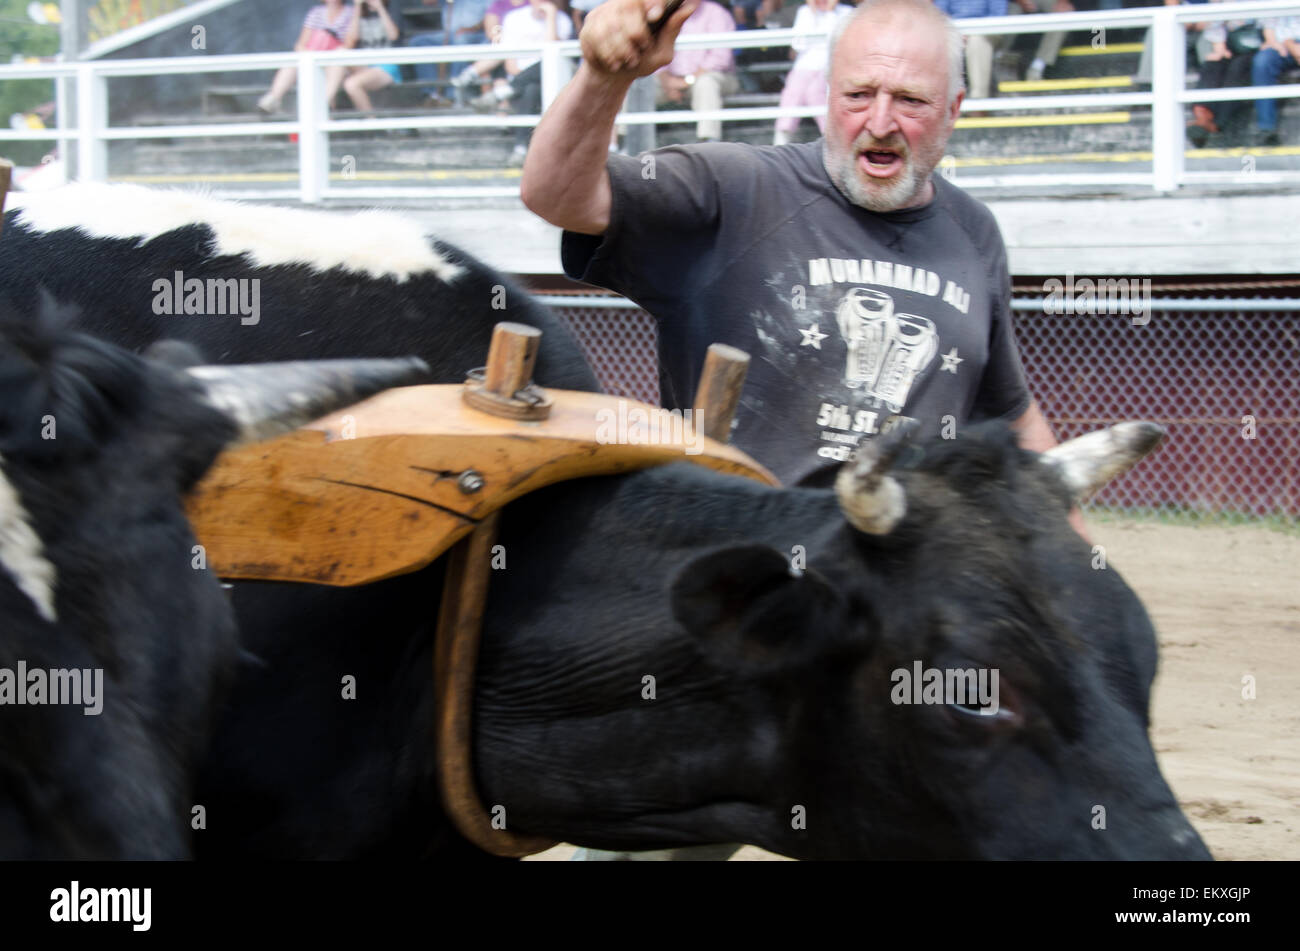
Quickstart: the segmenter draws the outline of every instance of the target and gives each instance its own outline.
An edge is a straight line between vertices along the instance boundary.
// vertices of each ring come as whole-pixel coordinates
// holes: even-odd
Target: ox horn
[[[857,449],[854,460],[842,466],[836,478],[835,489],[839,504],[848,522],[855,528],[867,534],[884,535],[891,531],[902,519],[906,511],[906,495],[901,485],[888,473],[899,453],[909,442],[907,437],[913,427],[905,427],[903,431],[880,439],[864,440]]]
[[[1109,481],[1126,472],[1160,444],[1166,434],[1165,430],[1156,424],[1142,421],[1121,423],[1071,439],[1043,453],[1043,460],[1052,465],[1076,500],[1081,502],[1106,485]]]
[[[428,365],[418,357],[395,359],[347,359],[235,365],[208,365],[189,367],[184,372],[199,382],[209,403],[235,421],[240,426],[239,443],[253,442],[279,435],[388,388],[427,381],[431,373]]]

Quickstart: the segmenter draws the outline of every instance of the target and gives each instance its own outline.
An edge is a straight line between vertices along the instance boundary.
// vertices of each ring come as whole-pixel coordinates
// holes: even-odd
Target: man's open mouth
[[[889,177],[896,173],[902,166],[903,162],[902,157],[896,152],[886,149],[870,149],[859,153],[860,161],[869,175],[876,177]]]

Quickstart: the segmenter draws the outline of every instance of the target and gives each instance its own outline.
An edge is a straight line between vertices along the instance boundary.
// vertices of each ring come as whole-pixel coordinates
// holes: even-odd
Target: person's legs
[[[1242,87],[1250,85],[1252,62],[1253,56],[1249,54],[1236,54],[1228,60],[1222,85],[1226,87]],[[1242,112],[1250,103],[1250,99],[1219,102],[1215,111],[1217,125],[1226,129]]]
[[[273,112],[279,109],[283,98],[296,82],[297,71],[296,67],[283,67],[276,72],[270,90],[259,99],[258,108],[265,112]]]
[[[369,93],[386,87],[393,84],[394,78],[390,72],[381,67],[367,67],[351,74],[343,82],[343,87],[356,110],[363,112],[372,112],[373,108]]]
[[[824,104],[826,99],[826,81],[824,72],[820,70],[804,70],[792,69],[787,75],[779,103],[780,107],[793,107]],[[781,117],[776,120],[774,144],[782,144],[789,141],[791,136],[796,132],[800,123],[799,117]]]
[[[988,97],[990,93],[994,55],[994,38],[986,35],[968,35],[966,39],[966,59],[968,98],[980,99]]]
[[[691,106],[693,110],[700,111],[720,110],[723,106],[723,96],[737,93],[739,86],[738,80],[734,74],[714,71],[700,74],[691,88]],[[697,123],[697,139],[717,141],[722,139],[722,124],[720,120],[702,120]]]
[[[1275,85],[1284,68],[1295,66],[1295,60],[1290,57],[1284,57],[1273,48],[1266,48],[1258,51],[1253,58],[1251,77],[1252,85],[1259,86]],[[1261,133],[1275,132],[1278,124],[1278,107],[1276,99],[1260,99],[1255,101],[1257,127]]]
[[[541,84],[540,80],[541,66],[540,62],[527,67],[510,80],[510,84],[514,91],[512,98],[513,112],[520,115],[533,115],[541,112]],[[527,149],[533,129],[529,127],[516,127],[514,131],[516,155]]]
[[[358,67],[330,66],[325,66],[324,74],[325,101],[327,108],[333,108],[334,101],[345,77],[357,71]]]
[[[437,81],[438,77],[437,63],[419,63],[414,65],[414,70],[417,81],[431,84]],[[434,33],[423,33],[412,36],[407,45],[412,47],[435,46],[442,45],[442,35],[439,31]]]
[[[1026,79],[1037,80],[1043,77],[1044,70],[1054,64],[1058,56],[1066,35],[1065,31],[1051,31],[1043,34],[1038,45],[1034,59],[1026,74]],[[1067,0],[1035,0],[1039,13],[1054,12],[1071,12],[1075,7]]]

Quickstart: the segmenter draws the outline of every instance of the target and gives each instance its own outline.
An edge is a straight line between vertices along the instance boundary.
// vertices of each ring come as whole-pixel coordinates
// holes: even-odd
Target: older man
[[[1056,442],[1026,387],[1012,332],[1009,279],[1003,242],[989,210],[934,173],[962,104],[960,35],[929,0],[867,0],[833,37],[826,140],[767,148],[725,143],[667,148],[638,157],[606,156],[610,129],[629,84],[671,60],[676,35],[694,8],[690,0],[656,33],[649,27],[662,13],[662,0],[609,0],[590,15],[581,35],[585,60],[538,127],[524,167],[522,198],[530,209],[566,230],[561,253],[568,274],[619,291],[646,307],[660,322],[661,390],[666,406],[687,405],[708,344],[721,340],[754,356],[732,441],[770,467],[785,483],[823,484],[860,441],[913,418],[926,435],[947,435],[970,418],[1007,418],[1024,445],[1040,452]]]

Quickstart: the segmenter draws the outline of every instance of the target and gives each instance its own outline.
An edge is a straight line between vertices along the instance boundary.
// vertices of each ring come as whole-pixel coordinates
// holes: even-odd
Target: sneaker
[[[1280,134],[1275,130],[1259,130],[1257,138],[1257,144],[1261,146],[1277,146],[1281,145]]]
[[[523,145],[516,145],[512,151],[507,161],[508,167],[515,168],[522,167],[527,153],[527,147]]]
[[[265,115],[274,115],[280,111],[280,102],[274,99],[269,92],[259,99],[257,105],[257,109]]]
[[[1036,59],[1031,64],[1026,71],[1025,78],[1026,81],[1039,81],[1043,79],[1045,68],[1045,63]]]
[[[459,74],[453,78],[452,85],[459,88],[467,88],[482,81],[480,77],[473,67],[467,67]]]
[[[470,99],[469,104],[475,111],[483,113],[495,112],[500,102],[494,92],[490,91]]]

